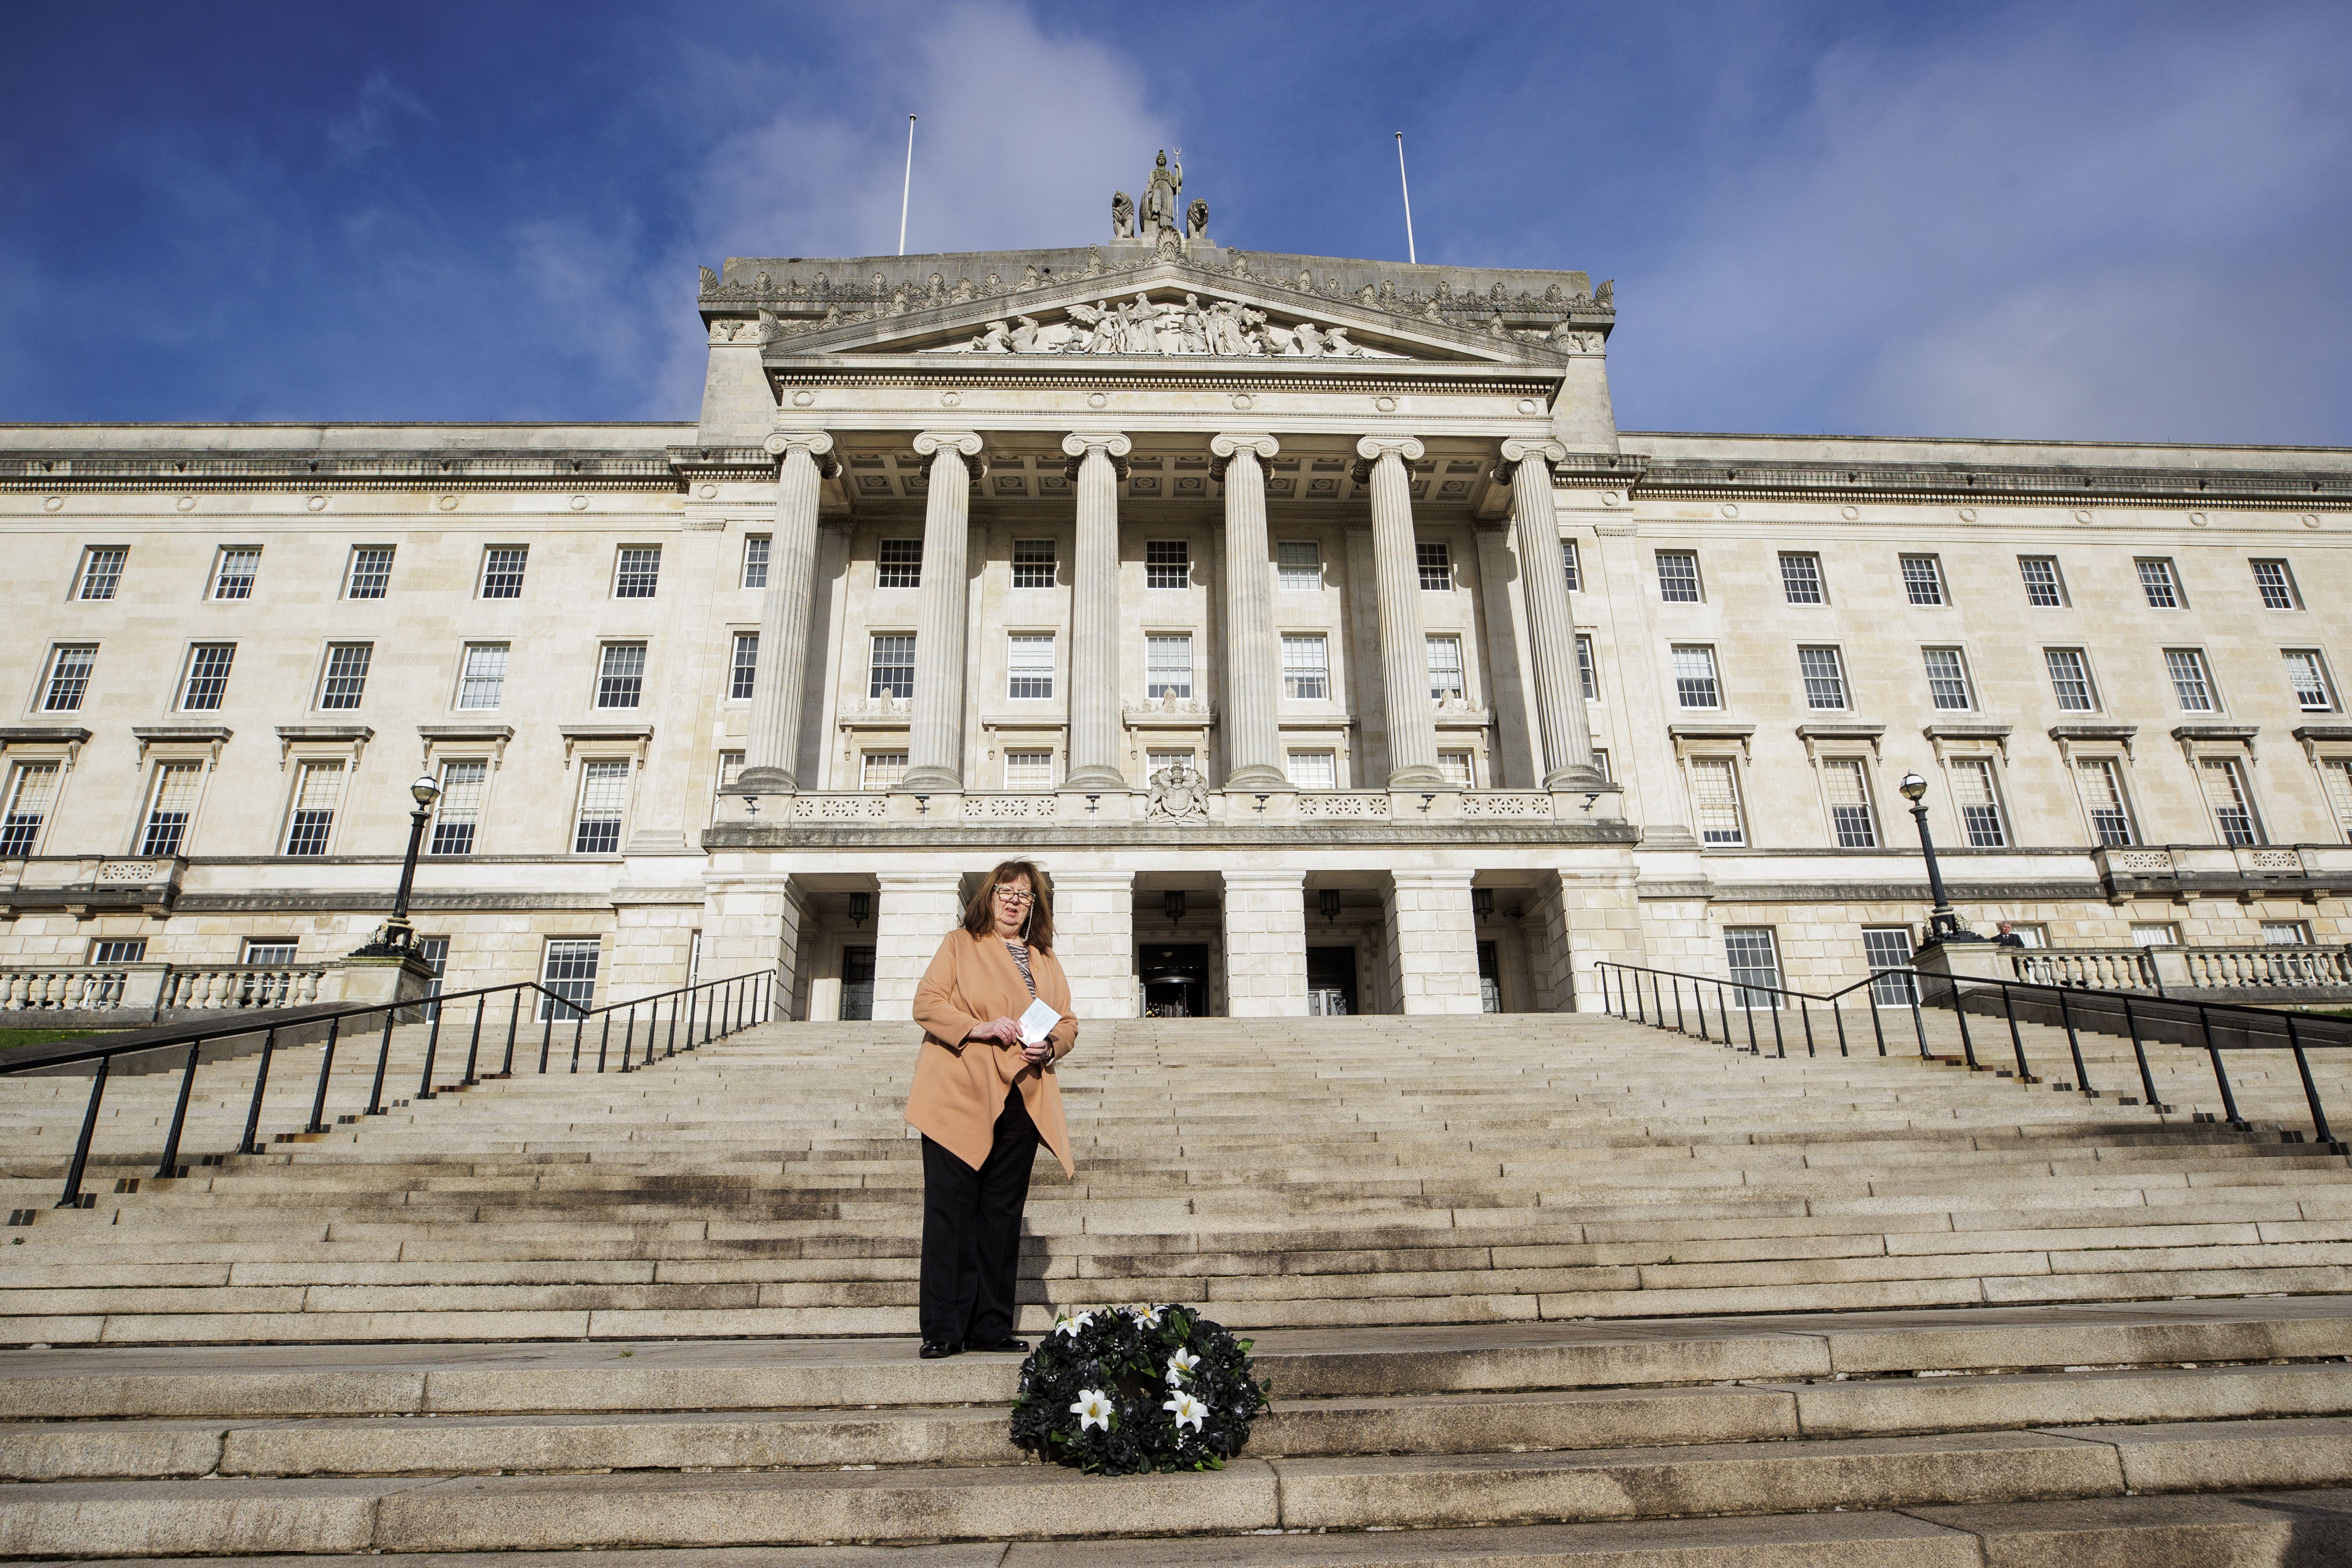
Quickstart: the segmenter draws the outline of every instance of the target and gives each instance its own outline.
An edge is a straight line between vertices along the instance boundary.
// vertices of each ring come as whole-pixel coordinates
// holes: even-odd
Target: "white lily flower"
[[[1198,1432],[1208,1409],[1206,1405],[1188,1393],[1178,1391],[1171,1399],[1163,1403],[1161,1409],[1174,1413],[1175,1424],[1180,1427],[1189,1424]]]
[[[1156,1329],[1160,1323],[1161,1314],[1160,1309],[1146,1303],[1128,1309],[1134,1321],[1143,1327]]]
[[[1171,1354],[1169,1364],[1169,1377],[1171,1384],[1180,1377],[1191,1375],[1200,1364],[1201,1359],[1199,1355],[1180,1347]]]
[[[1055,1324],[1055,1333],[1074,1337],[1092,1322],[1094,1314],[1090,1312],[1073,1316],[1066,1313],[1058,1319]]]
[[[1097,1426],[1108,1431],[1113,1406],[1103,1392],[1098,1390],[1082,1390],[1076,1402],[1069,1407],[1071,1413],[1079,1416],[1081,1432]]]

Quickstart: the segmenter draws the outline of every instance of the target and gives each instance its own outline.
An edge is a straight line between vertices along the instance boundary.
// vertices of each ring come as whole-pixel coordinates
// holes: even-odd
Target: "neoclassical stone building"
[[[898,1016],[969,876],[1015,852],[1049,869],[1081,1007],[1249,1015],[1591,1007],[1597,958],[1845,980],[1907,953],[1926,914],[1926,877],[1897,781],[1916,771],[1961,911],[2063,947],[2341,946],[2352,872],[2352,722],[2344,713],[2352,451],[1620,433],[1605,373],[1615,303],[1584,274],[1407,266],[1226,249],[1191,223],[1080,249],[853,259],[733,259],[701,280],[709,371],[699,421],[675,424],[20,425],[0,428],[0,516],[10,550],[0,956],[16,989],[139,963],[213,976],[302,970],[365,939],[388,908],[420,773],[441,789],[417,880],[416,919],[454,988],[541,975],[600,1001],[772,965],[803,1017]]]

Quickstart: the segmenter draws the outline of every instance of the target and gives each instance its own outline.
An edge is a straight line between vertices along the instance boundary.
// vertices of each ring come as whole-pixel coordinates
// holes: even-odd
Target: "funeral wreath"
[[[1045,1460],[1105,1475],[1220,1469],[1244,1446],[1254,1418],[1267,1407],[1270,1383],[1253,1380],[1248,1342],[1182,1305],[1166,1304],[1065,1312],[1024,1364],[1011,1415],[1011,1440]]]

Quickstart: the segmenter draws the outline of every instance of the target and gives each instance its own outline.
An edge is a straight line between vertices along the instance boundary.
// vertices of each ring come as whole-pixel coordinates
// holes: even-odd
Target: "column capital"
[[[1216,457],[1229,459],[1244,449],[1251,450],[1262,460],[1272,459],[1279,452],[1279,442],[1271,434],[1238,434],[1222,433],[1211,437],[1210,449]]]
[[[983,440],[976,432],[957,430],[926,430],[916,434],[912,440],[913,448],[919,456],[931,457],[944,450],[952,449],[965,458],[976,456],[982,449]]]
[[[821,456],[832,451],[835,442],[828,431],[817,430],[793,430],[778,429],[770,434],[762,444],[764,450],[772,455],[781,457],[795,449],[806,451],[814,456]]]
[[[1411,435],[1365,435],[1357,443],[1359,456],[1368,462],[1375,462],[1383,456],[1395,455],[1406,462],[1418,461],[1425,455],[1425,448],[1420,438]]]
[[[1528,459],[1539,458],[1548,464],[1564,461],[1569,455],[1564,444],[1548,438],[1532,440],[1515,437],[1505,440],[1501,444],[1500,472],[1507,473]]]
[[[1073,458],[1082,458],[1091,451],[1099,450],[1113,459],[1128,457],[1132,449],[1132,441],[1125,434],[1114,431],[1084,431],[1066,434],[1060,444],[1066,455]]]

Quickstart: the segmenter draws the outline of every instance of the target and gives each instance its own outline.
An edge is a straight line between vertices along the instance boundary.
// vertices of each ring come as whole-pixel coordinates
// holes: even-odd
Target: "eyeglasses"
[[[1017,904],[1024,904],[1033,902],[1033,896],[1029,892],[1006,886],[1000,886],[995,891],[995,897]]]

